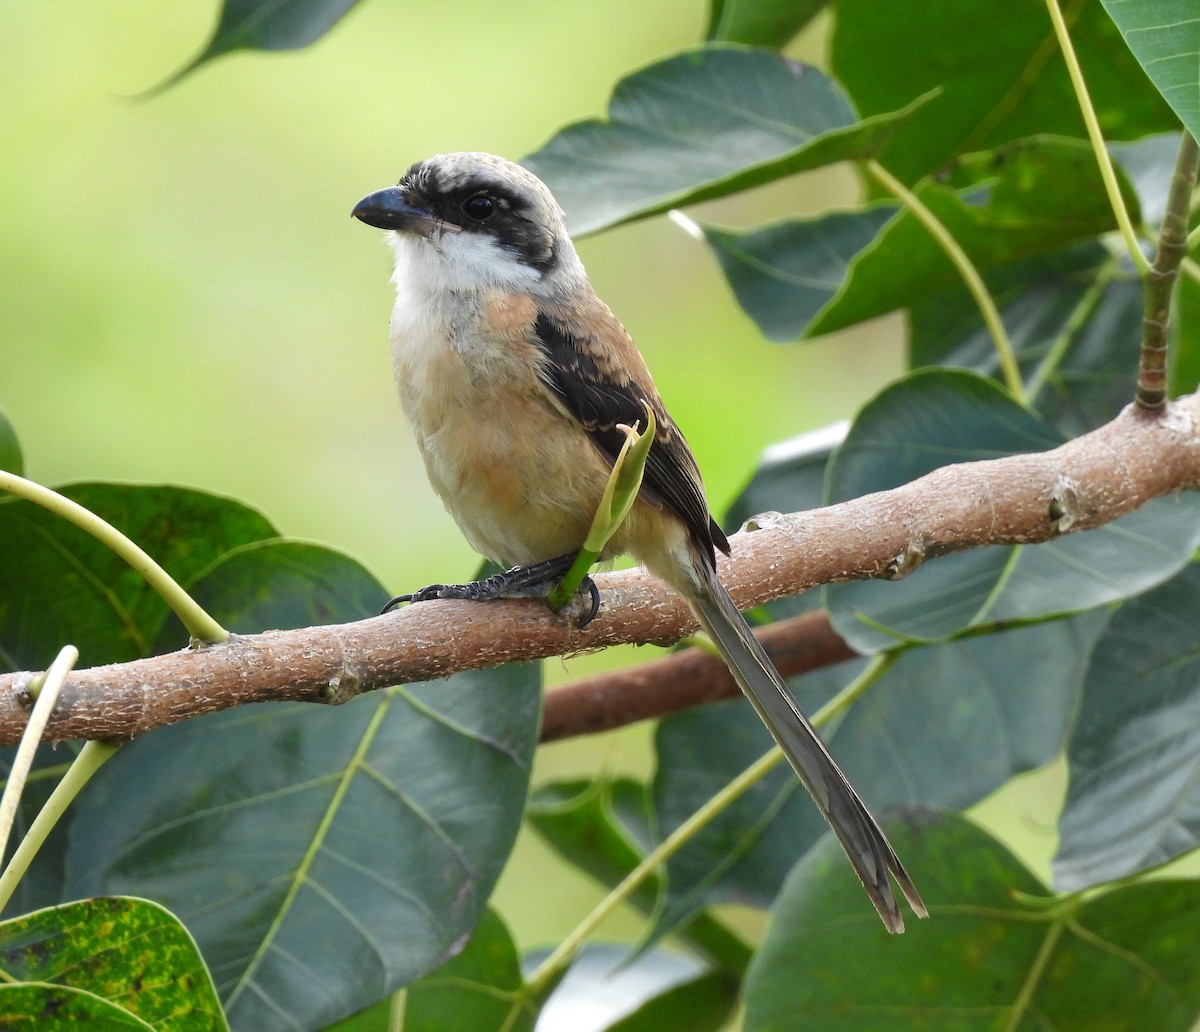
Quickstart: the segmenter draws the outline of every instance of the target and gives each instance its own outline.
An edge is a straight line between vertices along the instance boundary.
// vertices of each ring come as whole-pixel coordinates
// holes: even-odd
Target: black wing
[[[644,501],[657,507],[666,505],[683,519],[700,551],[715,565],[715,547],[729,553],[727,538],[709,514],[700,476],[689,448],[653,391],[649,396],[632,381],[616,377],[613,369],[602,369],[594,355],[600,353],[594,341],[579,341],[543,311],[534,326],[538,341],[549,360],[542,369],[542,379],[574,417],[579,420],[600,452],[612,463],[626,440],[616,424],[634,425],[645,421],[643,400],[653,408],[658,428],[647,459],[641,493]]]

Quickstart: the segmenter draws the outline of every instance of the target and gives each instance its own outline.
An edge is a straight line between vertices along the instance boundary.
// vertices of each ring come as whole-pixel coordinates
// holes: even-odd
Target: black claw
[[[590,576],[586,576],[581,585],[581,591],[588,591],[590,603],[588,611],[578,618],[577,627],[582,630],[587,627],[597,616],[600,606],[600,595],[598,587]]]
[[[405,594],[394,597],[387,602],[381,611],[381,615],[386,614],[395,608],[404,603],[413,601],[414,597],[412,594]]]
[[[575,555],[566,555],[527,566],[517,566],[482,580],[463,584],[439,584],[429,585],[414,592],[396,596],[383,607],[383,614],[404,603],[416,603],[437,599],[463,599],[477,601],[518,598],[545,598],[574,562]],[[582,582],[579,594],[588,593],[588,609],[578,618],[577,625],[581,629],[591,623],[599,612],[601,594],[589,575]]]

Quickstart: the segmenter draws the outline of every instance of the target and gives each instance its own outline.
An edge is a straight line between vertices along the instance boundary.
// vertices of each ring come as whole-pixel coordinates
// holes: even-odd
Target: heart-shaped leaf
[[[1188,1032],[1200,1011],[1200,971],[1193,961],[1200,944],[1200,884],[1194,881],[1159,881],[1113,888],[1094,898],[1051,901],[1046,890],[1003,846],[959,816],[923,814],[887,824],[890,837],[920,889],[931,914],[929,920],[911,923],[902,939],[889,938],[870,911],[861,907],[861,888],[830,835],[789,876],[744,986],[746,1032],[799,1032],[819,1027],[824,1032],[856,1032],[877,1026],[881,1014],[890,1029],[1054,1029],[1060,1032],[1096,1032],[1100,1029],[1152,1028],[1159,1032]]]
[[[817,69],[783,58],[775,52],[715,43],[659,62],[620,81],[611,96],[608,121],[593,120],[570,125],[523,162],[547,183],[567,214],[569,229],[576,236],[677,207],[738,192],[802,171],[875,153],[916,106],[861,123],[837,85]]]

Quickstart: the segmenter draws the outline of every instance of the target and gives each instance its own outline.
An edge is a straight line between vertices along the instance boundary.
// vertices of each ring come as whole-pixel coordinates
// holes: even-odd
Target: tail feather
[[[890,881],[893,876],[918,918],[928,914],[913,882],[878,825],[792,697],[780,674],[709,565],[697,556],[688,584],[696,589],[686,593],[690,605],[727,664],[736,681],[774,737],[839,840],[887,929],[893,932],[903,932],[904,920]]]

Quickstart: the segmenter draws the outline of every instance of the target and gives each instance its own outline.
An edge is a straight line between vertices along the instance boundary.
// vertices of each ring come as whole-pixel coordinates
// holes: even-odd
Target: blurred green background
[[[159,95],[137,100],[198,53],[216,21],[217,3],[16,1],[0,8],[0,276],[0,402],[21,435],[29,476],[52,485],[86,478],[177,483],[234,496],[262,509],[285,534],[347,550],[396,591],[470,575],[478,562],[431,493],[395,402],[388,357],[389,255],[379,234],[348,218],[358,198],[393,181],[410,162],[438,151],[478,149],[520,159],[568,122],[603,114],[611,88],[624,73],[700,39],[708,12],[701,0],[518,0],[431,5],[382,0],[364,3],[313,48],[292,54],[232,54]],[[714,511],[723,512],[769,444],[844,417],[903,369],[902,321],[892,318],[816,343],[784,347],[764,341],[736,307],[711,255],[665,218],[584,240],[579,247],[599,292],[631,329],[704,469]],[[500,885],[498,902],[523,947],[563,935],[600,895],[524,835]],[[853,173],[838,168],[694,211],[703,219],[737,227],[850,202],[859,188]],[[650,773],[649,729],[642,728],[540,750],[538,780],[600,770]],[[1045,862],[1057,800],[1053,781],[1036,782],[1031,842]],[[550,682],[644,657],[629,650],[546,664]],[[992,805],[988,824],[1021,833],[1009,816],[1030,814],[1028,795]],[[819,62],[827,26],[820,18],[788,51]],[[608,931],[628,935],[635,926],[627,915]]]

